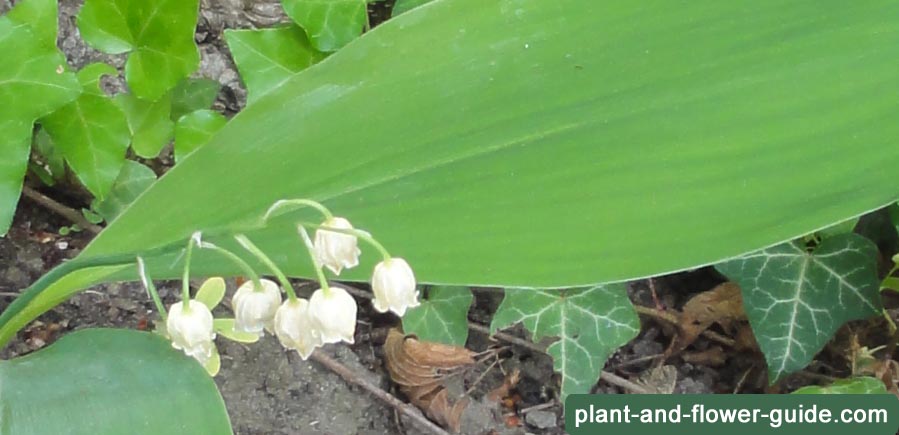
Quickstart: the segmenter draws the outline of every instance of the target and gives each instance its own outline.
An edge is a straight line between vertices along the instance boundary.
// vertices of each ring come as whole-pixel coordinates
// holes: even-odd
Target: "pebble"
[[[525,416],[525,420],[527,424],[534,426],[540,429],[547,429],[557,427],[557,418],[556,413],[542,410],[536,410],[527,413]]]

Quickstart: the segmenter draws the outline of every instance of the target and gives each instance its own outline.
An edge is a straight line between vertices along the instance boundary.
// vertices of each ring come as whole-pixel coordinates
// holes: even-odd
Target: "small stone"
[[[536,410],[527,413],[525,417],[526,423],[540,429],[547,429],[557,427],[557,417],[554,412],[541,410]]]

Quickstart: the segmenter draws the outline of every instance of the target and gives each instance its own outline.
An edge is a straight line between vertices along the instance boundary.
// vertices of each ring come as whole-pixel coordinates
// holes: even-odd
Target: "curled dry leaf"
[[[681,351],[692,343],[706,330],[715,323],[720,325],[727,330],[733,329],[737,322],[743,322],[748,321],[743,306],[741,291],[738,285],[732,282],[725,282],[708,291],[700,293],[689,300],[684,306],[680,315],[679,328],[680,332],[666,353],[669,357]]]
[[[384,346],[387,368],[392,380],[400,386],[400,390],[408,397],[411,402],[425,412],[428,417],[454,432],[460,432],[462,415],[469,402],[467,398],[455,401],[449,397],[449,393],[443,382],[447,376],[456,370],[474,364],[474,353],[462,347],[420,341],[412,336],[406,336],[393,328],[389,333]]]

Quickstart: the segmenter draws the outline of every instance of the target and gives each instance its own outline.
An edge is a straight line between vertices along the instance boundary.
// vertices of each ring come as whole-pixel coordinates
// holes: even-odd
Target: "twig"
[[[19,293],[11,292],[0,292],[0,297],[15,297],[19,296]]]
[[[414,407],[401,401],[377,386],[359,377],[348,368],[320,351],[316,351],[311,355],[311,359],[315,361],[341,376],[346,382],[359,386],[413,420],[436,435],[449,435],[449,433],[426,418]]]
[[[23,195],[38,204],[50,210],[71,221],[80,227],[97,235],[103,228],[90,222],[78,211],[64,205],[51,198],[46,196],[26,185],[22,188]]]
[[[644,306],[637,304],[633,304],[637,313],[658,320],[663,321],[679,328],[680,322],[676,315],[666,311],[663,311],[649,307]],[[705,330],[700,334],[711,340],[732,348],[737,344],[734,340],[710,330]]]
[[[519,412],[522,416],[530,412],[535,411],[541,410],[553,407],[557,404],[553,402],[548,402],[546,403],[540,404],[525,408],[520,410]]]

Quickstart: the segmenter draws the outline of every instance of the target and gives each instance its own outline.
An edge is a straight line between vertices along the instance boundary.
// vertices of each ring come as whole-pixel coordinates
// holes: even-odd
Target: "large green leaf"
[[[545,337],[558,337],[556,341],[548,347],[547,353],[553,357],[555,370],[562,375],[562,395],[588,393],[599,377],[607,359],[615,350],[635,337],[639,331],[639,319],[626,293],[625,285],[614,284],[583,289],[554,291],[550,290],[507,289],[503,301],[495,314],[490,327],[492,333],[516,323],[522,323],[532,334],[535,342]]]
[[[194,41],[198,12],[198,0],[87,0],[78,15],[78,28],[84,40],[97,49],[113,54],[130,52],[125,68],[125,77],[131,89],[138,98],[156,101],[199,67],[199,52]]]
[[[74,101],[41,119],[42,125],[80,180],[97,199],[103,200],[111,189],[125,161],[126,153],[131,136],[128,121],[125,114],[118,105],[99,88],[99,81],[102,75],[115,75],[117,70],[108,64],[96,63],[87,66],[77,74],[85,91]]]
[[[391,12],[394,17],[407,11],[430,2],[434,0],[397,0],[394,5]]]
[[[74,74],[67,71],[64,57],[49,40],[52,36],[55,42],[56,22],[49,22],[45,17],[50,13],[55,17],[56,3],[42,0],[25,0],[10,11],[8,16],[0,17],[0,51],[3,55],[0,64],[0,236],[5,235],[11,223],[21,191],[22,182],[28,163],[33,123],[37,118],[47,114],[78,96],[80,87]],[[52,23],[52,29],[45,28]]]
[[[153,277],[177,277],[177,251],[194,231],[203,230],[207,239],[238,250],[226,233],[243,230],[291,276],[312,275],[292,222],[320,218],[307,209],[282,217],[260,230],[258,219],[275,200],[300,197],[315,198],[376,236],[391,252],[408,259],[421,283],[561,287],[630,279],[709,264],[796,237],[884,205],[899,196],[898,99],[893,91],[899,68],[899,3],[881,0],[847,3],[834,0],[738,1],[441,0],[389,20],[325,60],[293,77],[238,115],[207,144],[173,168],[98,237],[69,268],[145,253]],[[197,275],[232,275],[240,272],[213,254],[200,252],[193,269]],[[0,317],[0,339],[8,322],[65,269],[33,288]],[[340,278],[367,280],[378,256],[367,250],[359,266]],[[109,278],[135,279],[132,268]],[[62,292],[68,285],[65,280],[52,288]]]
[[[225,37],[242,79],[248,90],[248,105],[263,95],[279,86],[293,75],[324,58],[324,54],[314,49],[302,30],[294,25],[276,28],[252,30],[225,30]]]
[[[49,434],[95,435],[100,434],[232,434],[224,403],[213,381],[196,361],[173,349],[168,341],[157,335],[127,330],[94,329],[71,333],[46,349],[21,358],[0,362],[0,434],[30,435]]]
[[[718,265],[718,269],[740,285],[746,312],[757,341],[767,360],[769,379],[773,382],[790,373],[804,368],[832,337],[836,330],[846,322],[876,315],[882,311],[876,265],[877,248],[871,241],[857,234],[848,233],[827,238],[811,253],[799,243],[786,243],[738,258]]]

